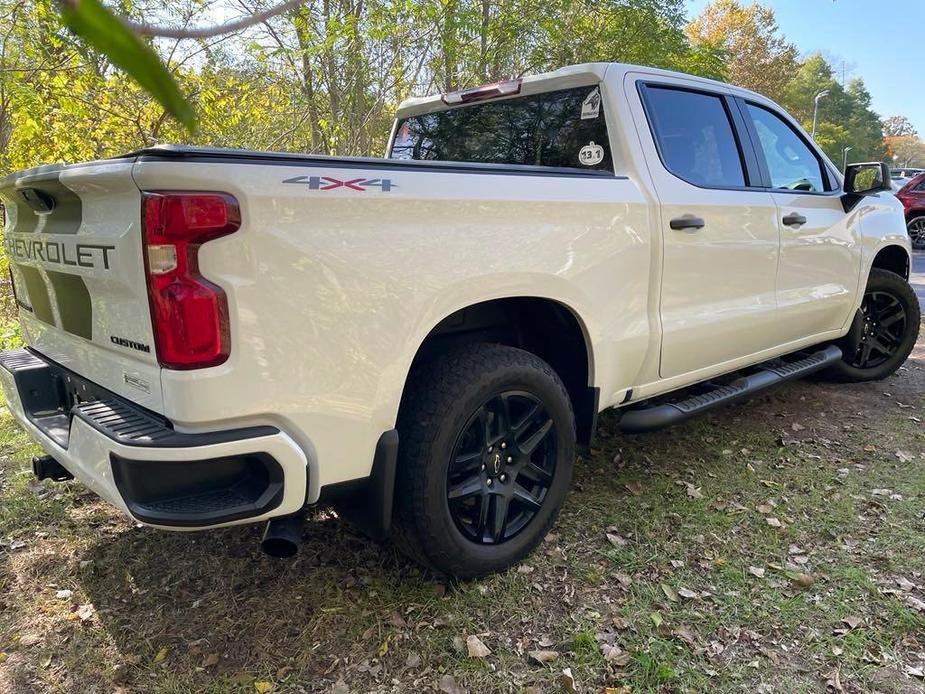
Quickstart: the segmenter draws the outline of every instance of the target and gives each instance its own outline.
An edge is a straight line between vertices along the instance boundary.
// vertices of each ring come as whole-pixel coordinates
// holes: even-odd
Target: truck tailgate
[[[163,413],[160,370],[156,357],[142,250],[141,195],[132,177],[133,158],[66,166],[41,167],[0,179],[0,195],[6,211],[5,243],[26,343],[33,349],[100,386],[152,410]]]

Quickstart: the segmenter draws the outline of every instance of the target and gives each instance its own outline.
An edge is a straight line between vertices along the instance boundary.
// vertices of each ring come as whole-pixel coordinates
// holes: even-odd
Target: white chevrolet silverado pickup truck
[[[718,82],[636,66],[586,63],[547,74],[402,103],[384,160],[166,146],[149,148],[107,160],[26,170],[0,180],[7,225],[5,242],[27,347],[0,355],[0,375],[11,413],[48,453],[32,462],[38,478],[78,479],[135,520],[164,529],[191,530],[268,520],[263,548],[279,557],[295,553],[306,508],[327,502],[376,539],[391,535],[409,555],[436,571],[466,579],[500,570],[524,558],[550,529],[569,487],[577,443],[590,443],[599,411],[618,407],[622,430],[633,434],[667,426],[788,379],[816,372],[844,381],[880,379],[896,371],[912,350],[921,323],[918,303],[907,283],[911,251],[900,203],[889,192],[889,170],[879,164],[852,164],[843,177],[790,116],[760,95]]]

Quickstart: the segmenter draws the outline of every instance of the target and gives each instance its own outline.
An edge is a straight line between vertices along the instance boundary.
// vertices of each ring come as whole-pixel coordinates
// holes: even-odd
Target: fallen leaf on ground
[[[752,575],[759,578],[763,578],[765,575],[765,569],[763,568],[752,566],[748,566],[748,572]]]
[[[695,486],[691,483],[685,482],[687,496],[693,499],[702,499],[703,495],[700,488]]]
[[[459,686],[451,675],[447,674],[441,677],[439,684],[440,691],[446,694],[465,694],[465,690]]]
[[[677,590],[677,594],[687,599],[694,599],[700,596],[696,591],[683,587],[681,587]]]
[[[84,604],[78,608],[77,613],[80,620],[84,622],[90,620],[93,616],[95,612],[93,605],[89,604]]]
[[[528,653],[529,659],[539,664],[544,664],[553,661],[559,657],[559,652],[552,650],[535,650]]]
[[[254,689],[260,694],[266,694],[273,690],[273,686],[270,682],[266,681],[254,681]]]
[[[214,666],[220,661],[220,656],[216,653],[211,653],[205,657],[202,663],[202,667],[206,668]]]
[[[920,667],[906,666],[906,674],[921,679],[925,679],[925,667]]]
[[[624,651],[618,646],[604,644],[602,647],[602,653],[605,661],[613,664],[619,667],[623,667],[628,664],[631,660],[630,654]]]
[[[625,546],[629,543],[626,539],[619,535],[612,533],[606,533],[606,537],[609,542],[614,546]]]
[[[774,517],[769,517],[765,519],[768,526],[777,528],[781,528],[783,524],[778,518]]]
[[[157,664],[165,660],[167,656],[168,652],[167,647],[162,647],[156,654],[153,659],[152,664]]]
[[[565,668],[561,673],[559,677],[559,683],[563,690],[569,694],[578,694],[574,677],[570,668]]]
[[[693,631],[692,628],[686,625],[682,625],[672,631],[672,634],[691,646],[696,646],[696,636]]]
[[[666,584],[662,583],[660,586],[662,591],[668,600],[672,602],[678,602],[679,600],[678,594],[675,589],[670,586]]]
[[[641,482],[636,481],[625,483],[624,487],[631,493],[636,496],[641,495],[643,490]]]
[[[843,618],[842,622],[850,628],[848,629],[854,629],[858,627],[863,621],[860,617],[854,616],[848,616],[850,617]]]
[[[469,635],[466,640],[466,645],[469,657],[474,658],[483,658],[491,653],[490,649],[475,635]]]
[[[826,675],[826,688],[839,692],[843,692],[844,690],[840,680],[840,674],[837,669]]]

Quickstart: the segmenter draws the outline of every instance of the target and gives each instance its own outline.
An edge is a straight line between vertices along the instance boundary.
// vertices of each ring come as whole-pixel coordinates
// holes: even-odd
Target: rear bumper
[[[274,427],[260,426],[201,433],[176,433],[170,422],[119,397],[29,349],[0,352],[0,379],[11,413],[45,451],[94,492],[136,520],[154,526],[179,530],[200,529],[262,520],[299,511],[304,507],[308,482],[306,455],[290,437]]]

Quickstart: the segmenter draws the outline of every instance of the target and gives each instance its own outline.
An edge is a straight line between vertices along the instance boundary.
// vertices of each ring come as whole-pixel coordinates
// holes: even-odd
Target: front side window
[[[589,86],[476,104],[405,118],[399,122],[390,155],[394,159],[431,160],[559,167],[614,171],[599,86]]]
[[[741,187],[746,184],[740,153],[723,99],[719,96],[697,92],[649,85],[646,89],[645,106],[661,158],[667,169],[677,176],[693,184],[706,187]]]
[[[755,127],[768,167],[772,188],[784,190],[815,192],[821,192],[825,190],[821,161],[790,125],[770,111],[762,107],[749,103],[747,107]]]

